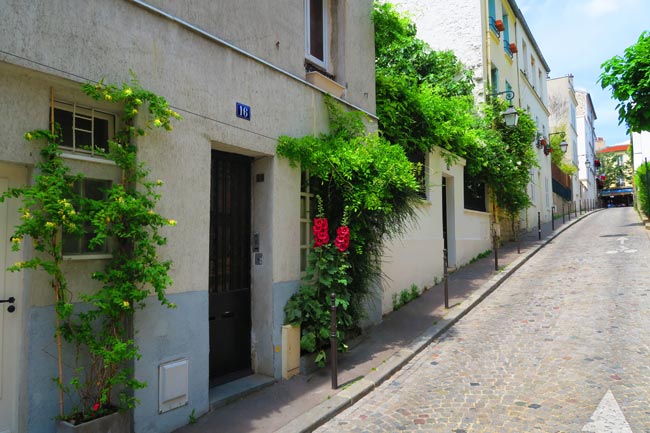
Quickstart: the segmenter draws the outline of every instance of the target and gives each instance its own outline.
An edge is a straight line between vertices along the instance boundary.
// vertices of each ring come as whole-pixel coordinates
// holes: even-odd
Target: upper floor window
[[[54,122],[59,125],[61,129],[60,133],[63,147],[71,149],[76,152],[87,153],[93,155],[102,155],[108,152],[108,141],[113,137],[115,129],[115,116],[109,113],[71,103],[55,101],[54,108]]]
[[[496,93],[499,92],[499,73],[498,68],[492,66],[491,70],[490,83],[492,88],[492,92]]]
[[[511,90],[512,92],[512,87],[508,81],[506,79],[505,86],[505,90],[510,92]]]
[[[318,66],[327,69],[328,65],[327,58],[328,60],[328,6],[329,0],[305,0],[306,43],[306,58]]]
[[[486,212],[487,208],[487,190],[485,182],[469,176],[466,170],[464,170],[464,208],[466,209]]]

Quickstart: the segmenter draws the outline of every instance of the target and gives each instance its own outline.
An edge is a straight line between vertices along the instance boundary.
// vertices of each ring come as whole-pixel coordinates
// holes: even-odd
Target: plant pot
[[[131,433],[130,412],[116,412],[81,424],[74,425],[66,421],[60,421],[57,426],[57,433],[95,433],[99,432],[106,433]]]
[[[503,31],[505,30],[505,26],[502,20],[497,19],[496,21],[495,19],[495,26],[498,31]]]
[[[513,53],[513,54],[518,52],[518,51],[517,47],[515,43],[510,43],[509,47],[511,52]]]

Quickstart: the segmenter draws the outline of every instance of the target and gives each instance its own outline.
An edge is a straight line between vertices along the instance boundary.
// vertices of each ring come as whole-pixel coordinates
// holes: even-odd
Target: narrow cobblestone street
[[[565,232],[534,256],[500,287],[445,334],[422,352],[408,365],[376,390],[320,428],[318,432],[374,432],[417,431],[460,433],[483,432],[499,433],[514,432],[650,432],[650,329],[649,238],[633,208],[611,208],[591,215]]]

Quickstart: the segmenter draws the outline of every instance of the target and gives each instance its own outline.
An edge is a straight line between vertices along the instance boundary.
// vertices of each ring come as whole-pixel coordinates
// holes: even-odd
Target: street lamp
[[[552,135],[560,135],[562,140],[560,144],[560,147],[563,153],[566,153],[568,149],[568,144],[564,139],[566,135],[566,133],[562,131],[558,132],[553,132],[549,133],[549,140]]]
[[[514,91],[510,90],[505,90],[507,91],[497,92],[492,94],[492,96],[502,95],[501,94],[505,95],[505,99],[510,103],[509,107],[503,112],[501,114],[505,124],[508,127],[516,127],[518,122],[518,114],[516,110],[512,104],[512,100],[515,95]]]

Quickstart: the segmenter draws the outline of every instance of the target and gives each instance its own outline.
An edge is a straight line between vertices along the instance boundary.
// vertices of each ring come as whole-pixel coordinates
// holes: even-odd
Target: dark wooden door
[[[250,234],[251,214],[251,158],[212,150],[212,159],[210,218],[209,309],[210,343],[210,382],[211,386],[230,381],[251,373],[251,297],[250,292],[251,270]]]

